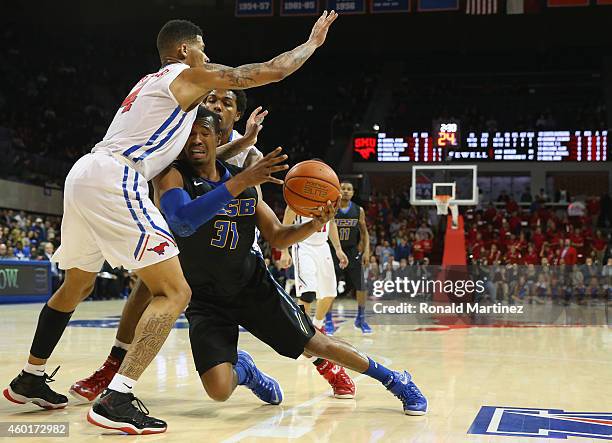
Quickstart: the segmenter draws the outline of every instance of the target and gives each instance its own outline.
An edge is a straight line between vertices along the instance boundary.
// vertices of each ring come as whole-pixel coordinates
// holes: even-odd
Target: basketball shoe
[[[248,388],[260,399],[265,402],[270,404],[277,405],[281,403],[283,399],[283,392],[279,383],[274,379],[258,369],[255,364],[251,356],[246,351],[240,350],[238,352],[238,359],[236,366],[240,365],[244,368],[247,374],[247,379],[244,384]]]
[[[134,435],[164,433],[167,428],[167,424],[162,420],[149,416],[149,412],[145,405],[136,397],[131,393],[123,393],[108,389],[106,389],[88,412],[87,419],[91,424],[104,428],[118,430]]]
[[[355,320],[354,326],[355,328],[360,330],[364,334],[372,334],[373,332],[371,328],[364,318],[357,316]]]
[[[404,413],[408,415],[424,415],[427,411],[427,401],[425,397],[411,379],[411,375],[406,371],[402,372],[394,371],[389,378],[384,384],[387,389],[402,401]]]
[[[112,379],[117,372],[121,364],[121,360],[113,356],[109,356],[102,366],[98,369],[90,376],[74,383],[68,392],[74,397],[85,402],[91,402],[109,385]]]
[[[332,317],[332,314],[333,313],[329,312],[326,314],[324,327],[326,335],[331,336],[333,336],[334,333],[337,329],[334,324]]]
[[[59,365],[50,375],[45,374],[41,376],[28,373],[22,370],[20,374],[14,379],[10,383],[9,387],[4,390],[3,393],[6,399],[14,403],[23,404],[31,402],[45,409],[60,409],[66,407],[68,403],[67,397],[52,390],[47,384],[54,381],[53,377],[59,369]]]
[[[328,360],[324,360],[316,366],[317,371],[325,378],[332,387],[335,398],[344,399],[350,399],[354,398],[356,389],[353,380],[349,377],[344,368],[333,363]]]

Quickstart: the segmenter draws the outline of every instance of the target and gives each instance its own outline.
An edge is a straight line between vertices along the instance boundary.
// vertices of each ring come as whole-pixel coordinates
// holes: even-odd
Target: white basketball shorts
[[[331,255],[330,246],[326,243],[315,246],[302,243],[293,245],[293,261],[295,269],[295,280],[296,290],[298,297],[305,292],[315,292],[317,299],[332,297],[336,297],[337,293],[337,286],[334,265]]]
[[[108,152],[89,153],[77,161],[66,178],[64,194],[64,211],[61,228],[61,244],[52,259],[63,269],[78,268],[85,271],[98,272],[106,259],[112,267],[122,266],[129,270],[134,270],[158,263],[177,255],[179,250],[165,220],[148,196],[148,186],[146,180],[133,169],[121,162]]]

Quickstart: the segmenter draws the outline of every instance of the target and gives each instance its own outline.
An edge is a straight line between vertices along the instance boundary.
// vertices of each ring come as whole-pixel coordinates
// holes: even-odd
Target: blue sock
[[[357,317],[360,318],[364,318],[365,316],[365,306],[358,306],[358,310]]]
[[[369,365],[368,369],[363,373],[379,381],[385,385],[388,383],[393,374],[393,372],[387,368],[375,362],[368,357]]]
[[[237,375],[237,384],[239,385],[243,385],[247,383],[250,375],[248,369],[238,362],[234,367],[234,369]]]
[[[332,314],[331,312],[327,312],[326,315],[326,321],[332,321]]]

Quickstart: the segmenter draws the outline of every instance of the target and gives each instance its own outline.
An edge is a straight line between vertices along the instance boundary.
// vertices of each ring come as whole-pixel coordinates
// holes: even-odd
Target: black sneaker
[[[149,411],[141,401],[131,393],[121,393],[107,388],[96,401],[88,413],[87,420],[92,424],[103,428],[110,429],[120,430],[129,434],[153,434],[166,432],[167,424],[163,421],[148,415]],[[132,402],[136,402],[137,408]]]
[[[4,390],[3,393],[6,399],[14,403],[23,404],[31,402],[45,409],[60,409],[66,407],[68,403],[67,397],[52,390],[47,384],[54,381],[52,377],[56,374],[59,369],[59,365],[50,375],[44,374],[43,376],[33,375],[22,370],[20,374],[14,379],[10,383],[9,387]]]

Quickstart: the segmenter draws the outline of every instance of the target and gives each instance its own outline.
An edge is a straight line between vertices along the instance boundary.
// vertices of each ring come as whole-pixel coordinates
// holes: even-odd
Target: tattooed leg
[[[191,291],[185,280],[177,256],[173,258],[138,271],[138,274],[154,296],[143,314],[136,328],[134,340],[120,368],[118,373],[136,381],[160,350],[175,322],[178,317],[185,308],[191,295]]]

